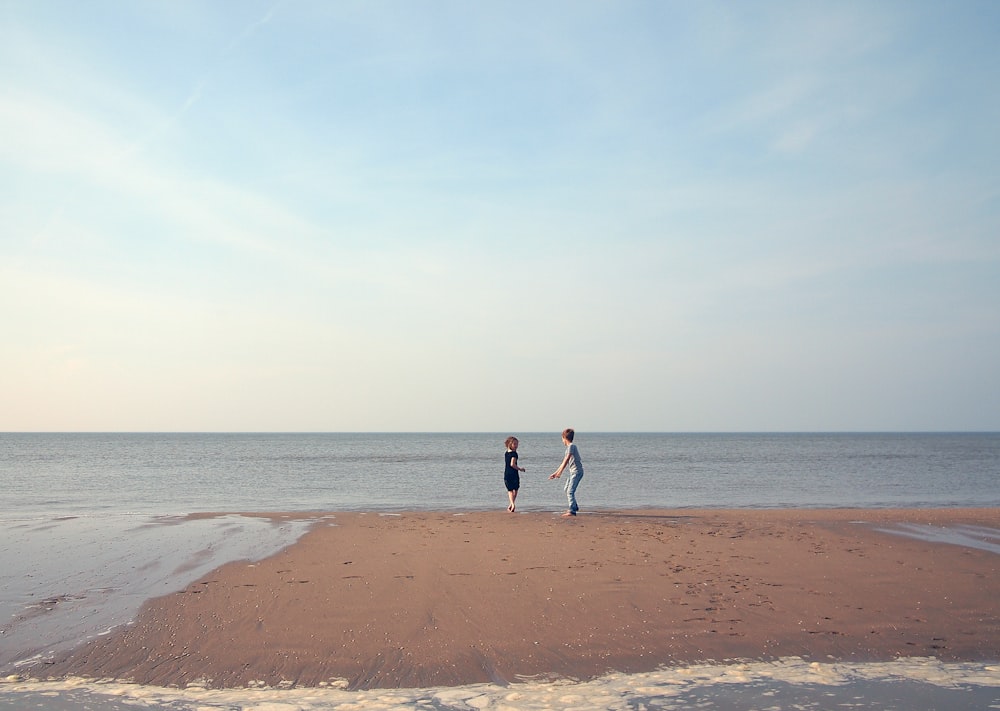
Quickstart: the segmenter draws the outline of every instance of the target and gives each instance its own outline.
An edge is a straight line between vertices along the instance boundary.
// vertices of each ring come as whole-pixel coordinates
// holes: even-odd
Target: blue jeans
[[[576,514],[579,509],[575,494],[578,486],[583,476],[583,471],[578,472],[578,473],[571,475],[567,481],[565,486],[568,502],[568,509],[572,514]]]

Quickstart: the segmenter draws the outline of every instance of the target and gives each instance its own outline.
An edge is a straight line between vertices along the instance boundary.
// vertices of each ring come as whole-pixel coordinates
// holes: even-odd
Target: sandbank
[[[633,673],[698,662],[741,660],[887,661],[903,657],[932,657],[950,662],[1000,659],[999,509],[855,510],[681,510],[589,511],[569,520],[550,513],[467,512],[329,513],[296,543],[261,561],[227,563],[175,593],[147,601],[135,622],[26,670],[36,679],[82,676],[165,686],[199,683],[214,687],[346,685],[351,688],[422,687],[554,678],[590,679],[612,671]]]

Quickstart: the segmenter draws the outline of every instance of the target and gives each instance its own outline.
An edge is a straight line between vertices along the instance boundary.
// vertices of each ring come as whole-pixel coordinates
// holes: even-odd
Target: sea
[[[26,665],[129,623],[145,600],[175,591],[229,560],[264,558],[297,540],[319,516],[338,511],[364,511],[384,515],[417,510],[462,512],[506,509],[502,472],[505,437],[518,436],[522,473],[518,510],[559,513],[566,506],[562,485],[548,479],[565,453],[560,433],[0,433],[0,710],[78,711],[256,709],[260,711],[331,709],[856,709],[1000,709],[1000,639],[996,659],[958,665],[933,659],[906,659],[875,664],[807,663],[798,659],[667,668],[646,674],[612,675],[593,680],[525,679],[508,686],[478,685],[432,689],[352,690],[334,684],[325,688],[167,689],[101,680],[34,681],[22,674]],[[1000,433],[576,433],[586,474],[577,493],[582,511],[658,508],[923,508],[1000,506]],[[938,531],[911,534],[1000,553],[1000,531]],[[267,518],[239,513],[278,513]]]

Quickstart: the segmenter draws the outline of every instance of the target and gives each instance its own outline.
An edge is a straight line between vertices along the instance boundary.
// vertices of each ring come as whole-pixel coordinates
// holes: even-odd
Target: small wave
[[[790,658],[779,661],[690,666],[640,674],[613,674],[590,681],[524,679],[508,685],[484,684],[440,688],[348,690],[343,680],[331,680],[320,687],[296,688],[290,681],[275,689],[255,685],[242,689],[212,689],[197,683],[178,689],[77,679],[43,682],[11,677],[0,683],[0,701],[30,703],[35,697],[60,698],[60,709],[82,710],[99,701],[173,711],[248,710],[318,711],[329,710],[436,709],[440,711],[467,711],[473,709],[519,709],[523,711],[570,707],[584,711],[654,708],[666,710],[696,707],[794,709],[805,710],[847,706],[856,709],[878,709],[894,704],[916,711],[944,708],[991,708],[1000,703],[1000,665],[980,663],[945,663],[933,658],[915,658],[879,663],[819,663]]]

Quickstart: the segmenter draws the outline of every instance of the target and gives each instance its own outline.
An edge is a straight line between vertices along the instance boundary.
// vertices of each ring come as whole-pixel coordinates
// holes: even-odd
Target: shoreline
[[[610,672],[633,673],[692,663],[784,659],[866,662],[931,657],[947,661],[995,661],[1000,651],[1000,557],[989,547],[1000,530],[1000,509],[634,509],[587,512],[572,520],[547,512],[351,512],[322,514],[298,541],[264,560],[228,562],[178,591],[146,602],[134,623],[21,671],[36,680],[76,676],[167,686],[199,683],[218,688],[343,685],[356,689],[505,684],[527,678],[593,679]],[[961,534],[988,546],[957,545],[941,532]],[[247,517],[304,516],[300,514],[245,513]]]

